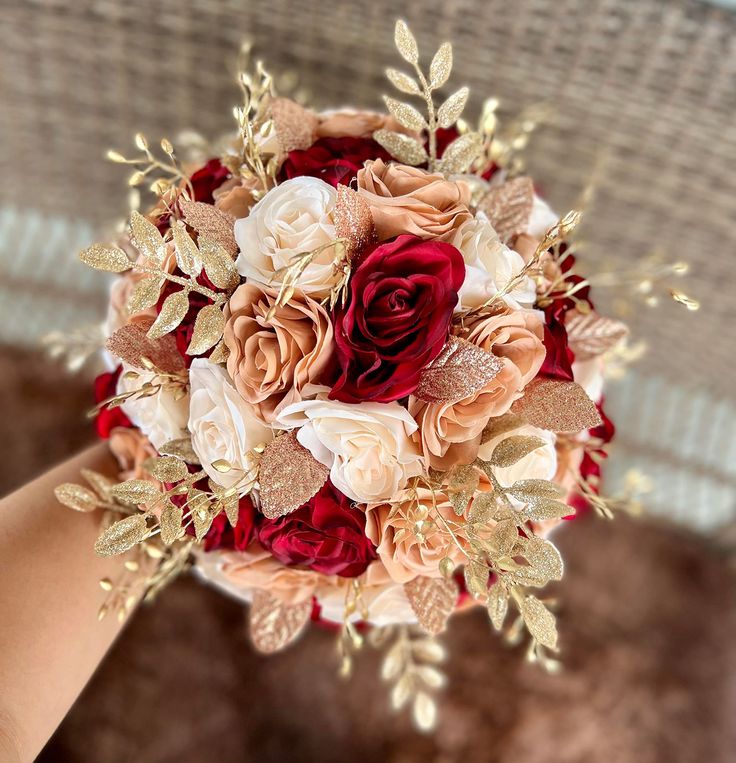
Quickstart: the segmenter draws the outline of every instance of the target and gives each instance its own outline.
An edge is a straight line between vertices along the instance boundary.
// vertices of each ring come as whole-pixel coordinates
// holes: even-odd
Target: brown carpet
[[[727,565],[705,542],[666,527],[621,518],[610,524],[592,518],[567,525],[558,537],[567,563],[566,581],[559,586],[564,673],[551,677],[524,663],[521,650],[503,648],[481,615],[473,614],[454,620],[447,636],[449,686],[442,696],[440,727],[432,737],[416,735],[405,716],[394,717],[387,711],[386,688],[377,677],[378,655],[368,650],[359,658],[353,679],[346,683],[337,678],[333,635],[313,627],[297,647],[270,659],[254,655],[244,635],[242,607],[189,579],[182,579],[137,614],[41,756],[40,761],[147,763],[184,762],[386,761],[392,763],[475,761],[594,763],[725,763],[736,758],[734,670],[736,666],[736,586]],[[88,400],[87,392],[44,361],[0,356],[0,390],[4,401],[0,443],[14,442],[6,453],[0,494],[80,446],[90,434],[79,418]],[[26,415],[23,433],[17,431],[18,411]],[[40,380],[53,380],[55,394]]]

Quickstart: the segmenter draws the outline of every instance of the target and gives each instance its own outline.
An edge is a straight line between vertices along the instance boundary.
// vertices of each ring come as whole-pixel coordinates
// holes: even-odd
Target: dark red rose
[[[102,408],[95,418],[95,426],[98,436],[104,439],[108,439],[112,430],[116,427],[132,428],[132,423],[119,406],[112,409]],[[113,372],[103,373],[97,376],[94,382],[94,400],[98,404],[116,394],[118,381],[122,368],[120,364]]]
[[[210,160],[200,169],[193,174],[190,178],[194,194],[194,200],[210,204],[214,204],[214,192],[230,175],[230,171],[222,165],[219,159],[215,158]]]
[[[281,181],[301,176],[317,177],[335,187],[339,184],[349,185],[367,160],[380,158],[387,162],[391,157],[377,142],[370,138],[350,137],[329,137],[319,139],[307,149],[290,151],[282,166],[280,177]]]
[[[598,458],[592,458],[590,453],[586,451],[580,464],[580,475],[586,482],[589,478],[594,477],[591,487],[598,494],[598,486],[596,481],[600,479],[602,472],[602,465],[600,459],[607,458],[607,452],[601,447],[613,439],[615,432],[615,426],[603,409],[603,400],[596,405],[602,420],[601,424],[589,430],[592,442],[599,446],[594,451]],[[588,501],[578,493],[572,496],[570,503],[577,509],[577,514],[571,517],[567,517],[564,519],[573,519],[577,516],[588,512],[590,508]]]
[[[330,394],[331,398],[353,403],[368,400],[388,402],[410,395],[416,388],[421,371],[440,351],[447,338],[449,323],[466,273],[462,254],[453,245],[402,234],[394,240],[376,247],[358,266],[350,282],[346,307],[337,310],[334,319],[336,351],[341,373]]]
[[[370,562],[377,558],[374,546],[365,534],[365,516],[363,511],[352,506],[350,500],[340,492],[328,481],[314,497],[294,512],[273,520],[263,518],[258,528],[258,541],[282,564],[305,567],[324,574],[355,577],[363,573]]]
[[[209,552],[219,550],[230,550],[245,551],[255,537],[257,520],[260,516],[249,497],[245,496],[239,500],[239,510],[238,519],[235,527],[231,526],[227,516],[223,513],[218,514],[213,521],[212,525],[204,538],[204,551]]]
[[[574,359],[574,354],[568,344],[568,336],[565,327],[552,310],[546,310],[543,342],[547,353],[538,375],[565,381],[573,381],[572,363]]]

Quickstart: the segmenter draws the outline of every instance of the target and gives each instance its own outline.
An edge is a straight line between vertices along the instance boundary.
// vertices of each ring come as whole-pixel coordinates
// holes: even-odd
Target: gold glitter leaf
[[[223,289],[229,289],[239,284],[239,276],[234,262],[227,249],[214,240],[203,234],[199,238],[199,252],[207,275],[216,287]]]
[[[449,128],[457,121],[466,105],[469,93],[468,87],[464,86],[448,97],[446,101],[441,104],[437,112],[437,121],[440,128]]]
[[[620,321],[599,315],[594,311],[584,314],[576,310],[572,310],[567,313],[565,323],[570,349],[574,352],[576,360],[586,360],[600,355],[617,346],[629,333],[627,326]]]
[[[183,515],[183,509],[169,501],[164,508],[160,517],[160,533],[162,542],[168,546],[174,543],[183,533],[182,525]]]
[[[185,479],[189,473],[185,462],[179,458],[174,456],[167,455],[153,460],[151,467],[148,470],[151,475],[160,481],[172,483]]]
[[[198,249],[184,227],[180,222],[172,226],[172,231],[175,248],[176,261],[179,268],[186,274],[190,276],[197,276],[201,271],[202,266]]]
[[[295,432],[289,432],[271,441],[266,447],[261,458],[258,479],[260,486],[261,512],[270,520],[294,511],[316,494],[322,487],[327,479],[329,472],[328,468],[316,460],[309,451],[297,441]]]
[[[159,338],[173,331],[182,321],[188,312],[189,306],[188,294],[187,290],[183,289],[169,295],[164,302],[158,316],[147,333],[148,338],[154,340]]]
[[[558,432],[577,432],[595,427],[601,424],[602,420],[594,402],[590,399],[584,389],[576,382],[542,378],[537,378],[527,385],[523,397],[516,401],[512,407],[512,411],[522,416],[527,423],[540,428]]]
[[[308,148],[314,143],[318,119],[314,113],[295,102],[286,98],[279,97],[272,99],[270,107],[272,120],[281,151],[285,153],[295,150],[304,150]]]
[[[79,257],[82,262],[92,268],[108,272],[120,273],[129,270],[133,264],[128,258],[124,251],[115,247],[106,246],[101,244],[95,244],[80,252]]]
[[[488,191],[478,204],[478,208],[488,216],[490,222],[502,241],[507,241],[514,236],[526,231],[532,210],[534,197],[534,190],[532,180],[527,177],[519,177],[508,181]]]
[[[440,46],[432,60],[430,66],[430,87],[434,89],[440,88],[447,82],[452,68],[453,58],[452,46],[449,42],[445,42]]]
[[[192,447],[191,440],[189,437],[167,441],[158,449],[160,454],[175,456],[190,464],[199,464],[199,458]]]
[[[100,505],[100,501],[94,493],[86,488],[72,483],[65,483],[55,488],[54,493],[56,498],[62,505],[80,512],[91,512]]]
[[[474,560],[470,560],[465,566],[464,571],[464,578],[467,590],[475,598],[486,596],[489,577],[489,569],[486,565]]]
[[[184,369],[185,365],[172,336],[166,336],[152,341],[147,335],[148,330],[154,321],[150,318],[125,325],[112,334],[106,342],[106,348],[114,355],[136,368],[146,368],[143,358],[148,359],[156,368],[168,373],[175,373]]]
[[[546,445],[545,441],[540,438],[535,436],[514,435],[503,439],[494,449],[490,461],[491,466],[503,468],[510,467],[535,450]]]
[[[465,172],[478,156],[482,148],[482,138],[478,132],[467,132],[459,137],[449,144],[443,153],[441,160],[438,161],[438,168],[447,175]]]
[[[239,513],[239,499],[237,493],[219,496],[214,508],[213,512],[215,515],[222,511],[224,511],[231,526],[234,527],[237,525]]]
[[[559,580],[562,578],[564,569],[563,561],[559,551],[550,541],[534,536],[530,536],[524,543],[523,555],[530,565],[542,574],[547,581],[552,580]]]
[[[254,592],[250,607],[249,620],[250,637],[255,649],[264,654],[269,654],[282,650],[296,639],[309,622],[312,609],[311,599],[295,605],[287,605],[264,590],[260,589]]]
[[[226,362],[229,355],[229,350],[222,339],[216,346],[209,357],[209,362],[215,364],[221,364]]]
[[[115,485],[112,489],[112,495],[118,500],[124,503],[132,505],[139,505],[157,499],[161,497],[161,491],[157,486],[147,480],[133,479]]]
[[[507,589],[501,583],[497,582],[490,587],[486,604],[489,618],[495,630],[500,631],[503,625],[508,609],[508,605],[509,597]]]
[[[199,355],[214,346],[222,337],[225,324],[224,313],[219,305],[209,305],[202,308],[198,313],[195,322],[191,341],[186,351],[188,355]]]
[[[112,495],[111,491],[113,486],[117,483],[104,475],[91,469],[81,468],[81,475],[103,501],[109,501]]]
[[[146,257],[156,263],[161,264],[164,258],[165,244],[162,236],[155,225],[137,211],[132,211],[130,221],[130,233],[132,241],[138,250]]]
[[[453,579],[418,577],[404,584],[404,591],[415,614],[422,628],[428,633],[435,635],[443,631],[456,603],[458,592],[457,585]]]
[[[490,538],[490,543],[496,551],[498,557],[505,557],[510,555],[519,536],[515,520],[510,519],[498,522],[493,528]]]
[[[353,254],[361,251],[374,241],[376,237],[374,222],[369,205],[365,198],[348,186],[338,183],[335,207],[333,215],[337,239],[346,239],[349,252]]]
[[[529,519],[533,521],[542,521],[560,518],[570,516],[576,513],[575,509],[562,501],[553,500],[548,498],[541,498],[530,501],[524,509],[524,515]]]
[[[195,489],[191,489],[188,494],[188,504],[195,532],[196,541],[201,541],[210,529],[214,517],[210,509],[210,500],[206,493]]]
[[[418,48],[416,40],[406,24],[403,20],[397,20],[395,26],[394,41],[397,49],[401,56],[408,62],[414,64],[418,64]]]
[[[415,696],[412,708],[412,716],[418,728],[422,731],[428,732],[432,730],[436,724],[437,716],[437,708],[436,703],[430,695],[423,691],[418,691]]]
[[[539,599],[532,595],[527,595],[523,600],[520,606],[522,616],[529,632],[541,645],[553,650],[557,649],[557,629],[555,619],[552,614]]]
[[[490,353],[461,338],[452,336],[448,340],[441,352],[421,373],[418,386],[414,393],[415,397],[430,403],[447,402],[455,402],[469,397],[492,381],[503,367],[502,361]]]
[[[407,104],[388,96],[384,96],[384,100],[389,111],[394,118],[403,126],[410,130],[419,131],[428,129],[428,125],[423,115],[415,108]]]
[[[392,84],[400,91],[407,94],[416,95],[420,95],[421,93],[419,86],[413,78],[406,74],[398,70],[392,68],[388,68],[385,73]]]
[[[515,482],[507,492],[518,500],[524,502],[542,498],[546,498],[555,499],[565,494],[565,489],[555,483],[548,480],[536,479],[528,479]]]
[[[140,513],[129,516],[116,522],[104,531],[97,540],[94,547],[96,553],[101,556],[110,556],[124,553],[150,535],[147,520],[150,515]]]
[[[230,214],[211,205],[201,202],[182,200],[180,204],[186,223],[197,231],[200,237],[205,236],[223,248],[231,257],[238,253],[238,247],[234,233],[235,218]]]
[[[127,309],[129,314],[133,315],[155,305],[160,297],[161,289],[165,279],[161,276],[153,275],[140,279],[135,285],[127,304]]]
[[[407,165],[414,166],[424,163],[428,160],[428,155],[422,143],[415,139],[405,135],[387,130],[383,129],[374,132],[373,137],[378,143],[390,153],[393,158]]]
[[[453,467],[447,475],[448,481],[448,488],[447,493],[456,515],[461,516],[464,514],[470,501],[478,487],[480,473],[471,465],[458,465]]]

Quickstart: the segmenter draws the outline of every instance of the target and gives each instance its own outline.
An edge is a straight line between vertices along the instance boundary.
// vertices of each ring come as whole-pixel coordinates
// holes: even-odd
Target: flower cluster
[[[379,626],[413,622],[436,635],[456,607],[475,601],[487,607],[494,626],[501,629],[509,605],[517,607],[539,656],[557,646],[552,615],[530,591],[561,575],[560,556],[544,534],[571,513],[589,441],[599,450],[602,354],[611,343],[590,341],[599,318],[571,268],[570,240],[578,215],[557,218],[525,177],[512,176],[484,155],[485,136],[452,128],[468,94],[463,88],[435,109],[433,95],[450,73],[449,45],[439,49],[426,78],[417,67],[416,44],[404,24],[396,28],[399,52],[419,73],[417,78],[389,69],[389,78],[402,92],[425,95],[429,114],[387,97],[390,116],[360,112],[315,113],[273,94],[268,83],[253,79],[239,117],[239,132],[223,156],[195,169],[179,164],[168,141],[161,144],[178,173],[155,187],[162,200],[146,215],[134,213],[128,238],[117,246],[93,246],[81,256],[91,266],[118,273],[108,321],[110,371],[97,379],[98,429],[119,459],[124,480],[102,502],[118,519],[98,540],[99,553],[118,553],[160,538],[164,558],[183,543],[204,576],[251,603],[251,631],[256,645],[268,652],[290,643],[311,615],[343,623],[342,638],[360,641],[352,623],[359,619]],[[81,493],[66,488],[66,503],[79,504]]]

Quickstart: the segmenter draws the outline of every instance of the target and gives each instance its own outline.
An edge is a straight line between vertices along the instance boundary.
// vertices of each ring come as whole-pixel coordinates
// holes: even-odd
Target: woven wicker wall
[[[734,443],[732,413],[718,434],[696,425],[735,403],[736,355],[728,320],[736,304],[729,287],[736,282],[736,15],[694,0],[461,0],[357,3],[224,0],[74,0],[3,0],[0,33],[1,205],[7,207],[0,218],[0,257],[15,270],[11,290],[1,291],[6,340],[27,334],[27,325],[11,330],[19,298],[34,304],[37,326],[59,320],[58,305],[88,305],[85,320],[102,303],[99,281],[74,282],[59,264],[65,247],[63,236],[49,237],[38,227],[33,246],[24,232],[29,208],[43,220],[67,221],[70,242],[90,235],[93,226],[117,217],[124,208],[126,191],[121,169],[102,160],[106,147],[129,148],[132,134],[141,129],[154,139],[189,126],[211,137],[230,127],[230,108],[237,98],[230,74],[240,40],[248,35],[274,71],[296,70],[314,106],[352,104],[379,107],[385,65],[398,63],[392,40],[393,21],[399,14],[408,20],[427,53],[445,38],[455,42],[455,82],[470,84],[476,109],[486,95],[498,95],[506,115],[543,100],[554,103],[549,124],[535,135],[527,155],[530,169],[558,210],[571,207],[597,166],[597,193],[584,227],[592,272],[604,258],[626,269],[654,250],[692,265],[683,289],[704,304],[697,314],[670,303],[632,318],[634,333],[647,339],[651,350],[636,372],[664,391],[677,387],[681,400],[701,400],[701,411],[686,414],[691,425],[683,436],[695,442],[675,467],[716,473],[716,483],[729,487],[723,505],[733,510],[736,475],[721,454]],[[670,448],[659,433],[685,414],[662,392],[652,401],[656,410],[645,433],[620,442],[632,451]],[[634,416],[632,405],[613,389],[613,402],[623,419]],[[40,302],[50,279],[59,285],[60,300]]]

